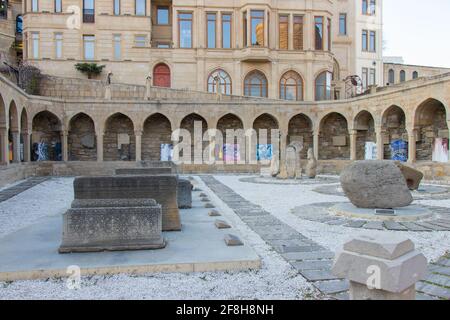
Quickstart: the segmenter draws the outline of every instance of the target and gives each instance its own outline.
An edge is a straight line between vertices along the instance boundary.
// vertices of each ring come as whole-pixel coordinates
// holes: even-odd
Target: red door
[[[159,64],[155,66],[153,73],[153,85],[157,87],[164,87],[171,88],[170,70],[168,66],[164,64]]]

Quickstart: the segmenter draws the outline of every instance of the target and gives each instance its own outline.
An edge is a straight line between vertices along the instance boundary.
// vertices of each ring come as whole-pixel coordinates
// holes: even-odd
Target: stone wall
[[[32,146],[33,151],[36,147],[36,144],[42,142],[46,143],[49,147],[48,148],[48,154],[49,160],[57,160],[58,155],[55,148],[58,143],[61,144],[61,123],[54,115],[49,112],[43,111],[35,116],[33,120],[33,133],[31,138]],[[32,152],[32,156],[36,153]]]
[[[136,152],[135,145],[135,135],[132,121],[127,117],[121,114],[112,115],[107,122],[104,135],[104,140],[103,144],[104,150],[104,161],[112,161],[125,160],[134,161]],[[120,137],[120,135],[124,135],[124,139],[127,140],[120,146],[118,145]]]
[[[303,115],[297,115],[289,121],[288,136],[288,143],[292,143],[297,141],[300,139],[303,143],[303,148],[300,154],[302,159],[307,159],[307,153],[308,149],[313,147],[313,140],[312,125],[310,119]]]
[[[445,108],[441,107],[434,112],[432,112],[432,123],[419,127],[419,140],[416,145],[416,154],[417,160],[432,161],[432,154],[435,138],[449,138],[448,131],[446,120]]]
[[[172,144],[171,135],[172,131],[170,122],[166,117],[160,114],[156,114],[151,116],[145,121],[143,130],[142,141],[142,160],[148,160],[159,161],[161,158],[161,151],[160,144]]]
[[[264,140],[264,138],[260,135],[264,134],[258,130],[265,129],[267,130],[267,144],[271,144],[272,142],[272,129],[278,129],[278,125],[276,120],[274,118],[267,114],[263,114],[256,119],[255,120],[253,124],[253,129],[256,130],[258,144]]]
[[[93,120],[88,116],[84,114],[80,114],[72,119],[69,130],[68,135],[68,155],[69,161],[95,161],[97,158],[97,144],[95,131],[94,124]]]
[[[319,153],[319,160],[328,160],[332,159],[343,160],[350,159],[350,142],[346,118],[337,113],[332,113],[323,120],[321,124],[319,142],[320,146]]]
[[[208,147],[209,141],[203,141],[203,136],[208,129],[206,120],[202,117],[196,114],[190,114],[181,121],[180,128],[186,130],[190,133],[191,145],[191,161],[202,161],[203,157],[203,153],[201,154],[196,154],[197,151],[195,149],[196,146],[201,145],[203,150]],[[202,137],[195,137],[195,122],[201,123]],[[185,153],[181,152],[180,157],[185,157]]]
[[[405,114],[399,107],[395,107],[390,109],[383,120],[383,128],[385,131],[386,136],[384,142],[384,159],[391,159],[391,154],[390,143],[396,140],[400,139],[408,142],[408,134],[406,130]]]

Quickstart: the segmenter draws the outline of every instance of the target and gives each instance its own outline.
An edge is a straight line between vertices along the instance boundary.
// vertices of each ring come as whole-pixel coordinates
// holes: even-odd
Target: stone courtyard
[[[0,264],[0,299],[163,299],[348,299],[348,281],[337,277],[330,270],[336,251],[348,238],[372,232],[386,236],[401,234],[412,240],[417,250],[424,254],[428,262],[428,273],[425,279],[416,283],[417,299],[450,299],[450,233],[445,216],[450,209],[448,197],[436,197],[433,191],[448,192],[448,186],[423,184],[429,194],[415,201],[420,205],[438,209],[439,221],[428,221],[428,227],[414,228],[400,222],[396,228],[385,223],[382,228],[370,228],[359,219],[347,218],[340,224],[337,218],[326,216],[321,210],[329,204],[349,201],[336,188],[337,176],[320,176],[312,183],[297,183],[249,175],[200,175],[184,176],[194,184],[192,209],[181,209],[182,232],[167,233],[168,247],[159,252],[139,253],[104,253],[94,257],[95,263],[88,256],[78,261],[86,267],[91,264],[98,269],[94,274],[83,276],[80,289],[72,290],[67,289],[65,272],[55,273],[29,274],[10,271],[27,269],[27,263],[35,264],[31,268],[51,270],[67,263],[56,258],[59,235],[53,248],[39,258],[26,257],[26,250],[39,250],[41,236],[32,234],[42,228],[58,229],[57,225],[48,221],[59,221],[73,199],[72,178],[29,179],[0,189],[0,259],[7,259]],[[189,248],[191,222],[200,223],[204,231],[198,231],[197,236],[204,234],[205,239],[212,236],[210,245],[221,251],[220,257],[206,250],[189,251],[188,259],[230,259],[225,252],[231,252],[232,260],[241,259],[247,263],[236,267],[200,269],[193,273],[182,267],[169,267],[171,262],[176,264],[177,259],[185,259],[182,254],[177,258],[169,252],[178,246],[176,239],[183,238]],[[162,253],[166,268],[129,268],[129,263],[148,265],[148,255],[154,264]],[[227,247],[220,237],[228,233],[239,236],[245,247]],[[21,247],[21,240],[38,239],[31,247],[18,250],[11,256],[11,245]],[[204,203],[211,204],[220,216],[208,216]],[[215,229],[215,220],[223,220],[232,229]],[[102,259],[109,256],[105,263],[116,268],[101,269]],[[313,208],[317,214],[312,219],[307,208]],[[261,264],[247,264],[256,257]],[[317,192],[327,189],[334,191],[328,194]],[[79,259],[71,257],[73,263]]]

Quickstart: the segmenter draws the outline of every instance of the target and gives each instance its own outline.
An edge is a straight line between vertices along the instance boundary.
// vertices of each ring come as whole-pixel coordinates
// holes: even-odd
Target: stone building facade
[[[408,81],[414,80],[420,77],[428,77],[446,73],[450,73],[450,68],[432,67],[426,66],[410,65],[402,63],[394,63],[384,62],[384,85],[392,85],[403,82]]]
[[[382,0],[342,0],[338,1],[318,0],[236,0],[230,1],[200,0],[24,0],[24,58],[37,66],[47,74],[81,78],[85,77],[73,67],[78,62],[93,62],[106,66],[105,71],[112,72],[115,82],[143,85],[150,74],[154,85],[173,88],[215,92],[218,85],[224,93],[308,101],[345,98],[346,90],[343,80],[350,75],[359,75],[365,90],[370,84],[383,85],[382,48]]]
[[[450,180],[450,164],[432,162],[431,154],[434,138],[449,138],[450,75],[440,75],[407,82],[395,86],[373,89],[371,94],[345,100],[314,102],[295,102],[162,88],[113,84],[107,85],[100,81],[49,77],[43,80],[41,96],[31,96],[16,87],[14,83],[0,75],[0,114],[1,160],[0,174],[17,178],[24,174],[38,174],[44,172],[48,174],[94,174],[107,173],[114,167],[140,165],[144,161],[160,160],[160,145],[172,141],[171,132],[178,128],[184,128],[193,133],[195,120],[201,123],[203,132],[207,129],[264,129],[280,131],[281,162],[287,144],[300,136],[305,145],[313,147],[322,172],[338,172],[349,161],[364,158],[364,143],[370,141],[377,143],[377,159],[389,159],[388,144],[395,139],[401,138],[408,142],[408,162],[422,168],[428,178]],[[205,164],[183,164],[180,170],[186,172],[236,171],[257,172],[259,166],[248,162],[246,156],[242,165],[209,166]],[[53,161],[37,162],[31,160],[35,158],[31,147],[41,140],[49,144],[60,145],[59,160],[57,147]],[[246,140],[243,145],[255,146],[256,140]]]
[[[20,58],[22,53],[22,0],[0,0],[0,62],[6,61],[12,64],[16,62],[18,57]]]

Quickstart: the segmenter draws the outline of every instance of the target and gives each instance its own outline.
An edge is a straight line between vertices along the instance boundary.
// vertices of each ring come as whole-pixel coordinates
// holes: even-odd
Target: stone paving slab
[[[0,191],[0,202],[2,202],[8,200],[21,193],[37,185],[49,179],[49,177],[31,177],[24,181],[15,185]]]
[[[337,300],[349,300],[348,283],[345,279],[339,279],[330,272],[334,256],[333,252],[327,250],[295,230],[258,206],[246,200],[242,202],[246,209],[242,209],[236,200],[239,196],[235,192],[218,181],[214,177],[207,175],[201,177],[207,186],[223,201],[254,231],[260,235],[263,239],[304,277],[309,281],[320,291]],[[417,300],[449,299],[450,289],[446,287],[447,279],[442,277],[450,277],[450,256],[446,255],[433,264],[429,265],[430,274],[426,280],[417,283]],[[324,219],[328,215],[327,208],[337,203],[319,203],[312,205],[294,208],[293,214],[302,219],[317,221],[321,219],[328,225],[339,225],[350,224],[355,228],[377,229],[383,230],[387,227],[382,222],[346,219],[340,218],[329,220]],[[388,224],[393,230],[397,229],[415,231],[432,231],[442,227],[425,223],[402,223],[398,225]],[[449,210],[438,206],[437,211],[443,214]],[[255,212],[255,216],[247,216],[244,210]],[[286,234],[280,233],[281,230]]]

